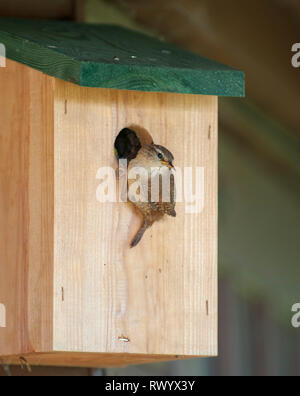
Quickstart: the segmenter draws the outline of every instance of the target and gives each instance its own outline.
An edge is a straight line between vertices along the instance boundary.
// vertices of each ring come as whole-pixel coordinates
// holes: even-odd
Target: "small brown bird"
[[[129,163],[128,172],[129,177],[128,182],[129,194],[129,198],[142,215],[144,220],[143,224],[131,244],[131,247],[135,247],[139,243],[147,229],[156,221],[162,219],[165,214],[176,218],[175,203],[175,183],[174,176],[171,171],[174,167],[173,163],[174,158],[171,152],[162,146],[151,144],[142,147],[135,158]],[[138,181],[135,179],[130,179],[132,170],[141,169],[143,172],[139,173],[139,201],[130,196],[130,186]],[[152,197],[153,191],[152,184],[154,184],[160,189],[157,193],[157,200],[153,201]],[[167,183],[167,200],[162,187],[166,175],[169,179],[169,183]]]

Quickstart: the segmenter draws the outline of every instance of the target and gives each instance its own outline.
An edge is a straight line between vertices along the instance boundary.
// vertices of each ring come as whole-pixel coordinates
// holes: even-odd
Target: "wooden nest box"
[[[14,364],[26,361],[33,365],[44,365],[106,367],[217,355],[217,293],[218,125],[217,96],[244,96],[244,76],[241,72],[123,28],[62,22],[29,21],[0,19],[0,42],[6,50],[6,67],[0,67],[0,253],[0,357],[2,362]],[[176,205],[177,218],[168,217],[154,224],[137,247],[130,249],[130,240],[138,228],[140,219],[129,203],[118,202],[98,202],[97,192],[100,182],[97,176],[100,167],[117,167],[114,151],[115,138],[127,127],[148,132],[156,144],[165,146],[174,154],[176,167],[202,169],[203,207],[196,213],[186,210],[189,205],[184,199]]]

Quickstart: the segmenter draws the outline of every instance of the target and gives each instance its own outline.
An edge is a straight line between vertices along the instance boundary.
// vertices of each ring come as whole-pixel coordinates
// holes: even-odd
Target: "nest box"
[[[7,363],[27,362],[33,365],[116,366],[185,358],[217,355],[217,313],[218,113],[217,108],[218,96],[244,96],[244,77],[243,73],[140,34],[117,27],[57,22],[12,20],[0,19],[0,42],[6,50],[6,67],[0,67],[0,255],[0,358]],[[122,202],[98,202],[97,191],[100,181],[97,177],[100,167],[116,167],[114,148],[116,138],[124,128],[148,131],[155,143],[165,146],[174,154],[176,167],[203,168],[202,181],[203,206],[197,214],[187,211],[186,201],[178,202],[176,219],[169,217],[153,225],[136,248],[130,249],[130,240],[138,228],[140,219],[130,205]]]

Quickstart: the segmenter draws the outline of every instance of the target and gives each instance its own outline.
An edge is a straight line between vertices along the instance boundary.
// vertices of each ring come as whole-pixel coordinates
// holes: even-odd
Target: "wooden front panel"
[[[53,86],[54,80],[41,73],[7,59],[7,68],[0,68],[0,303],[5,309],[5,327],[0,327],[0,355],[16,354],[37,351],[51,351],[52,343],[53,286]]]
[[[87,88],[83,88],[57,80],[55,98],[55,210],[54,229],[55,233],[54,316],[54,350],[59,351],[200,356],[217,355],[217,122],[217,98],[206,96],[146,93]],[[176,167],[203,167],[205,172],[204,186],[205,198],[204,210],[198,214],[186,214],[185,203],[177,203],[177,218],[167,218],[153,226],[145,235],[140,245],[133,249],[129,249],[129,244],[139,225],[139,219],[128,203],[99,203],[95,197],[100,181],[96,179],[98,168],[105,166],[116,167],[113,147],[115,138],[121,129],[132,124],[148,129],[157,144],[164,145],[174,153]]]

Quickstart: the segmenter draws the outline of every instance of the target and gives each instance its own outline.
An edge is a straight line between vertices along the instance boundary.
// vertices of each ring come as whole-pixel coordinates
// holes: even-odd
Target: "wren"
[[[154,222],[161,220],[166,215],[176,217],[175,204],[175,183],[174,176],[171,171],[174,167],[173,163],[174,158],[171,152],[161,145],[150,144],[142,147],[138,152],[136,157],[130,161],[128,168],[128,188],[130,192],[130,186],[138,180],[131,179],[130,172],[138,169],[143,171],[139,173],[139,199],[135,200],[129,193],[129,198],[132,203],[143,216],[143,223],[132,242],[130,247],[135,247],[141,240],[147,229],[152,226]],[[167,195],[169,199],[165,199],[162,186],[164,181],[164,176],[169,178]],[[153,200],[153,184],[155,184],[155,179],[158,186],[157,199]]]

